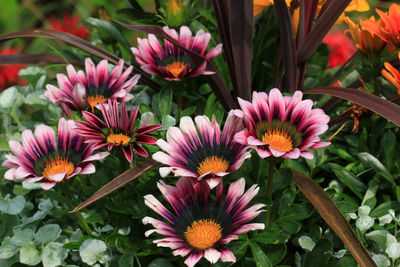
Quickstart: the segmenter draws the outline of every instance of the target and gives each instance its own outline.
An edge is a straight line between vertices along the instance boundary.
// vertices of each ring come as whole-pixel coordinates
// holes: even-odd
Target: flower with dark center
[[[233,136],[243,128],[242,120],[230,113],[228,117],[221,134],[220,128],[214,117],[211,123],[207,116],[198,116],[195,118],[196,126],[190,117],[182,117],[180,123],[180,127],[170,127],[167,131],[167,142],[161,139],[157,141],[157,145],[167,153],[157,152],[153,155],[153,159],[170,167],[160,167],[160,173],[162,177],[166,176],[172,171],[177,176],[191,177],[200,180],[205,179],[212,188],[218,184],[222,177],[240,168],[246,158],[250,157],[247,146],[238,143],[233,140]]]
[[[210,75],[215,73],[207,70],[206,69],[207,60],[199,65],[194,65],[185,51],[166,40],[164,40],[164,47],[160,44],[155,35],[149,33],[148,38],[138,38],[138,48],[133,47],[132,51],[135,56],[135,60],[141,67],[145,71],[151,74],[170,80],[179,81],[185,77],[195,77],[201,75]],[[220,54],[222,50],[222,44],[220,44],[205,53],[211,38],[210,34],[200,30],[193,37],[191,30],[186,26],[181,26],[179,36],[176,31],[166,26],[162,29],[184,47],[202,56],[208,60],[211,60]]]
[[[30,182],[42,181],[40,185],[43,189],[47,190],[53,187],[57,183],[70,178],[78,174],[90,174],[95,172],[95,167],[91,162],[105,158],[110,153],[104,152],[93,154],[94,149],[92,145],[84,144],[84,138],[77,133],[74,129],[75,125],[74,121],[61,118],[58,125],[58,134],[57,143],[54,130],[48,126],[44,125],[40,125],[36,127],[34,136],[31,130],[25,130],[22,134],[22,145],[18,142],[13,140],[9,141],[10,148],[13,154],[6,155],[7,160],[3,162],[2,166],[11,167],[4,175],[5,179],[11,180],[26,179]]]
[[[98,107],[98,104],[105,103],[108,99],[115,100],[119,102],[126,102],[134,97],[130,92],[132,88],[136,85],[140,77],[139,73],[135,75],[127,81],[126,81],[132,71],[133,67],[129,67],[126,71],[122,73],[124,64],[122,58],[109,74],[108,72],[108,64],[107,60],[102,60],[96,67],[90,58],[86,58],[85,63],[86,75],[82,70],[76,71],[72,65],[67,66],[68,77],[63,74],[57,74],[58,88],[50,84],[46,85],[47,91],[43,94],[47,99],[62,109],[64,114],[70,117],[70,110],[90,110],[93,112],[95,107]]]
[[[302,157],[309,159],[313,159],[313,154],[306,149],[320,149],[328,146],[331,142],[321,142],[319,135],[325,132],[328,128],[329,116],[326,115],[322,109],[312,109],[313,103],[311,100],[302,100],[302,92],[296,91],[293,96],[283,96],[279,90],[275,88],[270,91],[269,95],[263,92],[254,92],[253,95],[252,103],[238,98],[241,110],[235,110],[234,114],[244,120],[246,129],[236,134],[234,138],[236,142],[253,147],[257,152],[260,157],[265,158],[270,156],[296,159]]]
[[[130,162],[132,162],[133,156],[133,151],[143,157],[148,157],[148,153],[140,144],[156,144],[157,139],[149,135],[150,132],[155,131],[164,126],[159,124],[151,125],[147,125],[154,116],[149,117],[141,126],[135,128],[135,124],[140,106],[132,107],[129,114],[125,103],[121,103],[121,109],[119,109],[118,102],[109,100],[108,103],[100,104],[100,108],[102,116],[98,117],[90,112],[83,111],[82,113],[87,122],[80,121],[76,122],[77,126],[76,130],[85,138],[87,143],[93,144],[95,149],[98,149],[106,146],[110,150],[116,146],[120,146],[126,158]]]
[[[186,265],[192,267],[203,257],[212,263],[220,262],[236,262],[235,255],[225,247],[230,241],[237,239],[238,235],[254,230],[264,230],[264,223],[247,223],[259,215],[263,210],[264,204],[255,204],[245,210],[245,208],[259,191],[259,186],[253,185],[245,194],[245,179],[241,178],[230,185],[224,202],[222,182],[216,187],[216,201],[211,200],[209,186],[203,182],[196,182],[192,179],[183,177],[178,180],[175,186],[166,185],[163,181],[159,181],[158,186],[165,200],[169,202],[173,211],[168,210],[163,204],[152,195],[145,195],[145,204],[161,216],[164,221],[149,217],[143,219],[144,224],[152,224],[155,229],[149,230],[145,232],[146,237],[155,232],[166,237],[152,241],[160,247],[168,247],[175,251],[171,252],[175,256],[179,255],[183,257],[188,256],[185,261]]]

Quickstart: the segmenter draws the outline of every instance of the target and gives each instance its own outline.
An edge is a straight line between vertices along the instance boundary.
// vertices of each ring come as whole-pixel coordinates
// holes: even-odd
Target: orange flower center
[[[114,134],[112,133],[108,135],[107,140],[108,143],[119,144],[121,143],[125,145],[126,144],[128,144],[131,139],[129,136],[122,134]]]
[[[224,159],[221,157],[214,156],[210,156],[203,160],[199,165],[197,169],[198,173],[202,175],[210,171],[216,173],[220,172],[224,172],[228,169],[229,165],[228,161]]]
[[[267,144],[272,148],[281,151],[285,151],[287,152],[292,150],[293,149],[293,145],[291,137],[286,133],[286,132],[275,129],[276,130],[266,132],[262,137],[262,142],[266,143]]]
[[[203,250],[212,247],[215,243],[221,239],[222,235],[222,229],[220,225],[213,220],[199,220],[192,223],[192,225],[187,227],[186,231],[184,234],[187,241],[192,247]]]
[[[172,63],[167,65],[166,68],[172,75],[176,78],[181,74],[185,67],[185,64],[182,62],[174,62]]]
[[[48,176],[58,174],[63,172],[67,172],[66,176],[67,176],[71,175],[74,171],[75,169],[74,164],[65,159],[61,157],[57,157],[56,159],[52,159],[51,161],[47,163],[45,168],[43,172],[43,176],[47,178],[50,182],[51,181],[53,180]]]
[[[87,99],[87,101],[91,107],[92,112],[94,112],[94,109],[95,105],[99,104],[100,103],[105,103],[107,100],[107,98],[102,95],[96,95],[94,96],[89,96]]]

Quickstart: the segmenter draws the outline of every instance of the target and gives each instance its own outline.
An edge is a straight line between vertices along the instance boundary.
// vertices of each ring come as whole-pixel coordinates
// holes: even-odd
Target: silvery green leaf
[[[129,234],[131,230],[131,229],[129,226],[125,228],[120,228],[118,231],[118,233],[125,236]]]
[[[346,213],[346,214],[349,218],[354,220],[358,218],[359,217],[355,214],[357,213]]]
[[[35,235],[33,230],[29,229],[25,229],[14,233],[14,236],[12,236],[11,241],[14,244],[18,246],[22,246],[27,243],[33,240],[34,235]]]
[[[13,106],[16,99],[19,93],[18,92],[17,87],[13,86],[3,91],[0,95],[0,107],[5,109],[9,109]]]
[[[371,209],[369,206],[360,206],[358,210],[358,215],[359,217],[366,216],[370,213]]]
[[[386,236],[389,232],[385,230],[375,230],[366,234],[365,237],[370,240],[374,242],[378,247],[383,249],[386,248]]]
[[[389,267],[390,265],[390,261],[385,255],[379,254],[377,254],[372,257],[372,258],[377,265],[379,267]]]
[[[347,250],[346,249],[342,249],[338,251],[333,253],[333,256],[339,259],[340,258],[341,258],[346,254]]]
[[[100,232],[105,232],[112,231],[114,228],[110,225],[107,225],[103,226],[100,230]]]
[[[34,243],[33,242],[29,242],[22,246],[20,252],[20,262],[27,265],[36,265],[41,262],[41,258],[40,251],[37,249],[36,248]]]
[[[400,243],[390,243],[387,247],[385,251],[388,256],[394,260],[395,260],[400,257]]]
[[[11,242],[11,238],[9,237],[5,237],[0,247],[0,259],[6,259],[10,258],[14,255],[19,251],[19,247],[18,247]]]
[[[61,265],[63,261],[67,256],[67,250],[63,248],[63,244],[56,242],[51,242],[45,246],[42,252],[41,259],[42,259],[43,267],[52,267],[56,266]]]
[[[379,220],[379,225],[382,226],[386,224],[388,224],[392,222],[393,218],[390,214],[387,214],[378,218]]]
[[[396,236],[391,235],[393,234],[388,233],[387,235],[386,233],[386,244],[387,246],[392,243],[397,243],[397,241],[395,237]]]
[[[62,231],[59,225],[55,224],[47,224],[39,229],[36,234],[35,237],[35,241],[42,244],[46,244],[56,240],[60,235]]]
[[[361,232],[365,232],[366,231],[372,227],[373,227],[374,223],[374,219],[368,216],[362,216],[356,220],[356,226]]]
[[[0,211],[7,214],[15,215],[21,212],[23,209],[25,205],[25,198],[22,196],[18,196],[12,199],[11,200],[9,196],[7,196],[4,198],[0,196]]]
[[[25,188],[30,190],[39,189],[41,188],[40,183],[30,183],[26,180],[25,179],[22,183],[22,186]]]
[[[299,243],[302,248],[308,251],[312,251],[316,244],[315,243],[310,237],[306,236],[301,236],[298,240]]]
[[[105,243],[103,241],[94,239],[86,239],[82,244],[79,249],[79,253],[81,257],[82,261],[89,265],[94,265],[96,262],[101,260],[104,252],[105,252],[107,248]]]

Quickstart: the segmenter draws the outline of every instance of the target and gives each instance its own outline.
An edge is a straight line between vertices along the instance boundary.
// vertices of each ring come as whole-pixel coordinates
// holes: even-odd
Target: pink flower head
[[[5,179],[11,180],[26,179],[30,182],[42,181],[40,185],[43,189],[47,190],[53,187],[57,183],[70,178],[78,174],[90,174],[95,172],[95,167],[91,162],[105,158],[110,153],[104,152],[93,154],[94,148],[90,145],[84,143],[84,138],[79,135],[74,129],[75,125],[74,121],[61,118],[58,125],[58,134],[57,143],[54,130],[48,126],[44,125],[40,125],[36,127],[34,136],[31,130],[25,130],[22,134],[22,146],[19,142],[12,140],[9,141],[9,145],[13,154],[6,155],[7,160],[2,163],[2,166],[11,167],[4,175]]]
[[[157,130],[163,126],[159,124],[153,125],[147,125],[153,117],[148,118],[141,126],[135,128],[135,124],[140,106],[132,107],[129,114],[125,103],[121,103],[121,110],[119,110],[118,103],[117,101],[108,100],[108,103],[100,104],[100,109],[102,114],[101,118],[89,112],[83,111],[82,113],[87,122],[80,121],[76,122],[77,126],[76,130],[86,139],[86,143],[94,144],[94,149],[98,149],[107,146],[108,150],[110,150],[116,146],[120,146],[126,158],[130,162],[132,162],[133,156],[133,150],[139,155],[143,157],[147,157],[149,156],[147,152],[140,144],[156,144],[157,139],[149,135],[150,132]]]
[[[193,65],[190,59],[184,51],[170,42],[164,39],[164,47],[160,44],[155,35],[149,33],[148,38],[138,38],[138,48],[133,47],[132,50],[136,60],[143,70],[153,75],[165,78],[167,80],[179,81],[185,77],[195,77],[201,75],[210,75],[215,73],[206,70],[206,61],[197,66]],[[194,37],[188,26],[181,26],[179,36],[176,31],[165,26],[163,29],[166,33],[176,40],[184,47],[192,51],[193,51],[209,60],[211,60],[220,54],[222,50],[222,44],[217,45],[216,47],[212,48],[205,54],[207,48],[211,37],[210,33],[203,32],[205,30],[199,30]]]
[[[86,74],[80,69],[77,73],[72,65],[67,66],[68,77],[63,74],[57,74],[58,88],[50,84],[46,85],[47,91],[43,94],[47,99],[62,109],[64,114],[70,117],[70,110],[86,110],[90,109],[94,112],[94,107],[100,103],[104,103],[109,99],[113,100],[115,99],[119,102],[125,102],[133,98],[133,95],[129,93],[139,80],[141,75],[137,74],[127,81],[126,80],[132,71],[133,67],[129,67],[126,71],[122,73],[124,64],[122,58],[109,75],[107,68],[108,64],[107,60],[102,60],[96,67],[90,58],[86,58],[85,62]]]
[[[247,223],[259,215],[263,210],[264,204],[255,204],[245,210],[245,208],[259,191],[259,186],[253,185],[245,194],[245,179],[241,178],[230,185],[224,202],[222,183],[216,188],[217,193],[215,201],[211,200],[209,186],[202,182],[198,183],[189,178],[182,177],[178,180],[175,186],[167,185],[161,181],[157,185],[164,198],[171,206],[173,211],[168,210],[159,200],[152,195],[145,195],[145,204],[162,217],[164,221],[149,217],[143,219],[144,224],[152,224],[155,229],[146,231],[144,235],[148,236],[154,232],[166,237],[152,241],[160,247],[168,247],[173,250],[172,255],[184,257],[188,256],[184,263],[188,266],[192,267],[203,257],[212,263],[220,262],[235,262],[237,257],[225,246],[233,240],[238,239],[238,235],[254,230],[261,230],[265,227],[263,223]]]
[[[161,139],[157,140],[157,145],[166,152],[157,152],[153,155],[153,159],[169,166],[160,168],[160,175],[164,177],[168,175],[171,171],[177,176],[191,177],[200,181],[204,178],[212,188],[218,184],[222,177],[239,168],[243,163],[246,158],[250,157],[250,153],[247,150],[247,146],[238,143],[233,140],[233,136],[243,128],[242,120],[230,113],[221,134],[220,127],[214,117],[211,123],[207,116],[198,116],[195,118],[196,126],[190,117],[182,117],[180,123],[180,127],[170,127],[167,132],[167,142]]]
[[[345,63],[351,58],[356,51],[354,44],[351,38],[347,36],[344,32],[340,31],[335,32],[331,32],[327,34],[323,40],[323,41],[328,47],[329,51],[328,68],[332,68],[343,65]]]
[[[63,19],[61,20],[52,15],[50,18],[50,29],[65,32],[79,37],[83,39],[88,40],[89,38],[88,27],[81,25],[79,25],[79,20],[81,19],[77,16],[72,16],[68,13],[64,13]]]
[[[260,157],[265,158],[270,156],[294,159],[301,157],[312,159],[314,155],[306,149],[320,149],[328,146],[331,142],[322,142],[318,136],[323,133],[328,129],[329,116],[326,115],[322,109],[312,109],[313,103],[311,100],[302,100],[303,95],[300,91],[296,91],[293,96],[283,96],[279,90],[275,88],[270,91],[269,95],[263,92],[253,92],[253,99],[251,103],[240,98],[238,98],[241,110],[234,110],[236,116],[243,118],[246,128],[234,136],[235,141],[253,147],[257,152]]]

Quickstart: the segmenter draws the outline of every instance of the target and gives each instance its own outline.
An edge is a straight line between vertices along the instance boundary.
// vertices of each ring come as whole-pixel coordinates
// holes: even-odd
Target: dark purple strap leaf
[[[329,226],[338,236],[343,242],[351,254],[361,267],[376,267],[376,265],[362,244],[358,239],[356,235],[342,214],[324,190],[313,180],[309,177],[296,171],[293,171],[293,181],[299,189],[310,202]]]
[[[355,89],[350,88],[336,87],[322,87],[308,90],[303,93],[306,94],[321,94],[330,95],[347,100],[353,102],[370,110],[391,121],[398,126],[400,126],[400,106],[397,105],[389,101],[377,96],[370,93]]]
[[[67,63],[65,64],[83,65],[83,62],[76,60],[72,59],[68,59],[61,57],[61,56],[49,53],[41,53],[39,54],[18,54],[4,55],[0,55],[0,65],[19,65],[44,63],[55,64],[62,64]]]
[[[43,29],[31,29],[29,30],[23,30],[4,34],[0,35],[0,42],[1,42],[21,37],[42,37],[49,38],[64,42],[79,48],[93,55],[101,58],[106,59],[113,64],[117,64],[120,59],[114,55],[100,48],[93,45],[89,42],[83,39],[71,34],[59,31]],[[134,72],[142,74],[140,81],[141,82],[153,88],[158,89],[161,87],[158,84],[145,75],[143,71],[134,68]],[[127,68],[131,65],[125,62],[125,68]]]
[[[229,90],[224,82],[222,77],[215,66],[208,60],[202,56],[184,47],[177,41],[166,33],[163,29],[157,26],[149,25],[131,25],[123,23],[118,21],[112,20],[116,23],[126,28],[133,30],[154,34],[165,39],[169,41],[175,45],[185,50],[192,61],[195,65],[199,65],[205,61],[207,61],[207,70],[215,72],[215,74],[205,76],[214,92],[217,98],[225,109],[227,111],[232,110],[235,106],[234,102]]]
[[[308,60],[319,46],[325,36],[348,5],[352,0],[335,0],[330,3],[326,8],[325,12],[320,16],[315,25],[305,40],[299,46],[297,52],[297,58],[299,62],[304,62]]]
[[[141,162],[123,173],[105,185],[96,192],[91,196],[76,207],[72,212],[78,211],[86,207],[96,201],[102,198],[123,186],[135,179],[152,170],[161,166],[161,164],[149,158],[148,160]]]
[[[275,0],[274,4],[276,15],[279,20],[280,24],[281,41],[283,60],[283,65],[285,72],[285,82],[283,86],[283,91],[288,91],[292,93],[298,89],[297,86],[297,59],[295,43],[294,39],[290,13],[286,4],[285,0]]]

